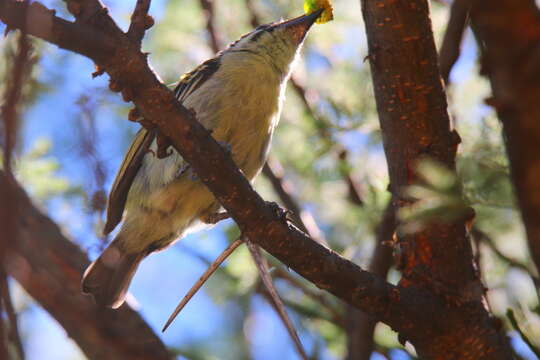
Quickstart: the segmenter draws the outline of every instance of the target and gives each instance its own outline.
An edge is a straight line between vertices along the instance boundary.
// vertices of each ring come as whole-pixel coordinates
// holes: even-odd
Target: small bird
[[[211,131],[212,136],[229,150],[236,164],[250,182],[259,173],[267,158],[273,133],[279,119],[287,82],[307,32],[321,14],[321,10],[292,19],[260,26],[231,44],[213,58],[204,62],[194,70],[182,76],[175,90],[176,98],[187,108],[193,110],[201,124]],[[219,210],[220,204],[193,172],[189,164],[175,151],[165,158],[158,158],[156,154],[158,147],[155,132],[142,128],[137,134],[128,151],[114,182],[109,198],[104,234],[110,233],[124,217],[121,229],[115,238],[97,259],[85,271],[82,281],[82,292],[93,295],[97,304],[116,309],[123,304],[128,287],[140,262],[151,253],[166,248]]]

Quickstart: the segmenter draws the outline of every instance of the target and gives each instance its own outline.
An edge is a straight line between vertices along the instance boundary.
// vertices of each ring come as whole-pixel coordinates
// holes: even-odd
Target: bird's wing
[[[181,76],[180,80],[174,91],[176,97],[181,103],[191,94],[197,89],[217,71],[220,65],[220,57],[215,57],[204,62],[192,71],[185,74]]]
[[[107,211],[107,218],[104,230],[105,235],[110,233],[118,224],[121,221],[129,191],[134,180],[142,164],[143,159],[156,136],[154,131],[149,131],[143,128],[137,134],[130,147],[116,176],[114,183],[109,196]],[[218,70],[220,62],[218,57],[206,61],[200,65],[194,70],[183,75],[180,80],[174,91],[177,99],[182,102],[197,89]],[[186,167],[178,172],[180,173],[186,172],[188,166],[187,163],[183,166]],[[157,158],[153,161],[162,161]]]
[[[121,221],[128,193],[132,183],[136,175],[142,164],[143,159],[155,137],[155,132],[146,130],[145,128],[141,128],[136,135],[127,153],[117,174],[109,196],[107,210],[107,218],[104,230],[105,235],[110,233],[117,225]]]

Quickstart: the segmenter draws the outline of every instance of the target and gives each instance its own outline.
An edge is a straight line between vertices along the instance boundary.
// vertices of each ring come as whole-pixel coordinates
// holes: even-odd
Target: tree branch
[[[125,305],[116,311],[99,309],[89,297],[82,295],[80,289],[80,278],[89,261],[83,253],[75,244],[64,237],[58,227],[48,218],[32,205],[28,197],[20,187],[0,172],[0,186],[7,189],[13,193],[19,205],[16,215],[17,223],[17,241],[9,243],[6,267],[8,274],[14,277],[36,301],[53,316],[76,342],[89,359],[110,360],[157,359],[168,360],[172,358],[161,341],[134,310]]]
[[[439,64],[441,76],[444,82],[447,84],[449,80],[449,75],[455,63],[458,59],[460,54],[463,35],[467,23],[468,13],[470,8],[471,0],[454,0],[451,7],[450,16],[439,54]]]
[[[283,169],[279,163],[275,159],[269,158],[262,171],[264,176],[269,180],[276,194],[287,209],[291,211],[292,220],[299,229],[307,233],[314,240],[326,246],[328,246],[323,233],[318,226],[311,214],[301,209],[299,205],[293,196],[292,184],[290,183],[284,178]]]
[[[482,74],[488,77],[491,84],[493,95],[487,102],[494,107],[503,125],[503,130],[511,171],[511,175],[526,232],[531,255],[537,270],[540,270],[540,222],[537,217],[540,212],[540,193],[538,183],[540,176],[539,150],[540,136],[540,106],[538,102],[540,95],[540,85],[538,81],[540,74],[540,12],[534,0],[500,0],[492,1],[488,4],[474,0],[471,9],[471,22],[482,51],[481,66]]]
[[[18,356],[19,360],[25,360],[25,354],[19,331],[17,317],[11,298],[7,276],[5,272],[4,268],[0,268],[0,302],[2,302],[6,312],[9,325],[9,329],[7,339],[13,344],[16,349]]]
[[[215,53],[219,52],[222,48],[223,44],[219,33],[216,29],[215,24],[215,17],[214,4],[215,4],[213,0],[200,0],[200,4],[202,9],[203,9],[204,15],[206,19],[206,29],[208,33],[209,37],[209,43],[212,50]]]
[[[348,333],[347,360],[369,360],[372,354],[374,345],[373,335],[377,321],[369,314],[353,308],[349,308],[351,314],[348,318]],[[376,231],[376,239],[375,248],[369,264],[369,271],[385,279],[393,262],[391,241],[396,228],[396,214],[395,207],[392,200],[390,200],[384,212]]]
[[[136,0],[136,5],[134,10],[131,16],[131,23],[127,33],[127,36],[136,44],[140,45],[144,36],[146,30],[150,28],[154,23],[153,19],[148,13],[150,6],[151,0]]]

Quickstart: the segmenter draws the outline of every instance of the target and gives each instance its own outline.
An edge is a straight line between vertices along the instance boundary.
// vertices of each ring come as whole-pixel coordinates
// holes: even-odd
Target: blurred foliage
[[[311,111],[307,111],[302,100],[290,85],[280,125],[274,137],[272,153],[284,166],[286,179],[294,185],[294,196],[304,210],[311,212],[332,248],[363,266],[368,263],[373,246],[374,233],[389,198],[387,172],[374,100],[362,20],[358,0],[334,1],[334,22],[312,28],[294,77],[305,89]],[[43,202],[52,217],[83,246],[90,249],[98,243],[101,213],[89,211],[93,195],[98,189],[94,160],[103,161],[105,188],[109,188],[120,159],[138,126],[125,121],[130,106],[106,90],[106,77],[91,80],[92,64],[86,60],[35,40],[36,66],[26,87],[22,110],[16,167],[17,175],[35,199]],[[461,61],[452,75],[453,82],[448,89],[449,110],[462,140],[458,154],[457,177],[429,160],[419,164],[423,182],[406,190],[408,195],[419,200],[411,211],[401,214],[407,226],[418,227],[434,216],[448,220],[461,215],[468,205],[476,211],[475,226],[489,236],[498,250],[526,266],[530,263],[523,230],[512,191],[500,125],[493,112],[483,101],[489,94],[489,84],[478,75],[475,44],[468,32]],[[203,338],[189,338],[168,343],[179,356],[191,359],[252,359],[262,304],[266,302],[255,266],[246,248],[241,246],[205,286],[206,292],[225,314],[227,321],[226,330],[215,329]],[[157,23],[148,33],[142,45],[150,54],[150,61],[165,83],[172,84],[182,75],[212,55],[200,2],[196,0],[164,0],[152,2],[152,13]],[[276,284],[310,353],[317,359],[337,359],[345,356],[347,340],[342,320],[348,316],[342,303],[290,272],[274,259],[270,259]],[[486,244],[480,243],[476,250],[481,252],[481,273],[489,289],[488,300],[495,314],[502,316],[508,307],[517,308],[530,338],[539,338],[540,322],[538,298],[530,274],[502,259]],[[215,1],[216,26],[223,41],[232,41],[252,28],[245,0]],[[263,22],[302,14],[302,1],[272,0],[252,0],[251,4]],[[406,358],[398,341],[395,333],[385,325],[378,325],[375,334],[376,348],[390,358]],[[79,130],[89,128],[77,100],[86,95],[95,132],[93,156],[81,154]],[[432,21],[439,45],[448,19],[448,7],[435,1],[432,5]],[[344,169],[359,185],[364,206],[353,205],[348,198],[348,187],[342,176]],[[0,79],[5,75],[6,61],[13,53],[13,35],[1,40]],[[134,2],[111,2],[111,13],[125,25]],[[260,175],[255,184],[257,189],[268,201],[278,201],[270,183]],[[210,262],[214,253],[179,247],[186,253],[204,263]],[[234,225],[220,226],[227,242],[233,241],[240,235]],[[348,166],[337,159],[341,147],[348,152]],[[35,133],[48,125],[56,127],[46,137]],[[180,265],[161,271],[189,271]],[[61,114],[47,112],[66,103]],[[49,5],[62,10],[61,2],[53,1]],[[394,269],[390,276],[394,282],[398,275]],[[264,311],[274,316],[270,307],[266,306]],[[200,241],[208,241],[202,231]]]

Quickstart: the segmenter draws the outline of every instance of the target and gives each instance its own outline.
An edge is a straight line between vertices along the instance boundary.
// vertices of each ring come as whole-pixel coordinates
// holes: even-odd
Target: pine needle
[[[221,264],[236,248],[242,244],[243,240],[240,238],[235,241],[226,248],[220,255],[209,267],[196,283],[195,283],[175,309],[167,321],[162,330],[163,333],[178,315],[180,312],[208,279],[218,268]]]
[[[302,345],[298,335],[286,311],[285,307],[274,286],[271,278],[266,260],[261,256],[260,247],[249,240],[249,239],[245,238],[244,239],[257,267],[262,280],[275,306],[276,311],[283,322],[289,333],[298,352],[302,359],[308,360],[308,357]]]

